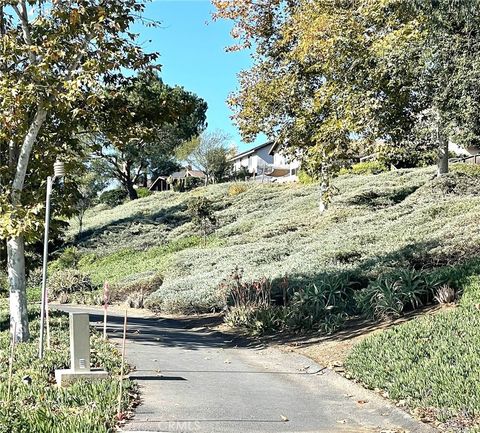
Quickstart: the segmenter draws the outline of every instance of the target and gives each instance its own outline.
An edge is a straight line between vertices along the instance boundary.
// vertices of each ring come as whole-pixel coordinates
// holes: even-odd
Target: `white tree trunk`
[[[20,342],[29,340],[28,320],[27,305],[25,267],[24,240],[23,237],[17,237],[7,240],[7,250],[8,276],[10,291],[10,321],[11,331],[15,330],[15,341]]]
[[[7,267],[10,290],[10,321],[12,332],[15,327],[15,340],[18,342],[28,341],[29,337],[27,306],[25,272],[25,257],[24,240],[23,235],[7,240]],[[33,121],[24,139],[20,152],[16,166],[15,176],[12,185],[11,201],[14,206],[21,206],[21,195],[24,185],[29,160],[32,149],[41,128],[46,119],[47,111],[39,105]]]

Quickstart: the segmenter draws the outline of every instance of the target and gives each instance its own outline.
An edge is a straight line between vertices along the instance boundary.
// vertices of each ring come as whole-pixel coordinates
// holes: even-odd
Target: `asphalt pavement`
[[[300,355],[262,346],[257,343],[210,330],[201,318],[176,319],[142,316],[128,317],[127,361],[136,368],[130,377],[138,382],[141,392],[141,404],[137,409],[134,419],[126,424],[123,430],[140,432],[225,433],[307,433],[428,433],[436,430],[413,419],[403,411],[377,395]],[[114,341],[121,338],[123,318],[118,312],[109,316],[108,334]],[[67,311],[85,311],[90,313],[91,322],[99,326],[103,318],[100,310],[80,307],[60,307]]]

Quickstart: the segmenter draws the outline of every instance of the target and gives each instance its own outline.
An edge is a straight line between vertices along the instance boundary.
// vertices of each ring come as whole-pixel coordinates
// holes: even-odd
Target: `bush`
[[[217,222],[215,215],[214,216],[213,202],[203,196],[198,197],[194,197],[190,199],[187,205],[187,210],[192,219],[193,224],[202,232],[204,239],[204,243],[206,246],[206,237],[213,232]]]
[[[50,299],[57,299],[62,295],[68,295],[80,292],[90,292],[96,289],[92,282],[89,275],[74,269],[61,269],[63,270],[58,270],[52,273],[48,283],[49,295]]]
[[[153,194],[152,193],[148,188],[144,187],[140,187],[136,189],[137,194],[139,198],[144,198],[149,196]]]
[[[110,207],[115,207],[120,205],[124,203],[127,197],[127,193],[122,189],[113,189],[111,190],[105,191],[100,195],[99,200],[100,203],[108,205]]]
[[[290,328],[300,330],[321,329],[327,332],[331,332],[341,326],[347,317],[347,311],[350,309],[351,297],[348,278],[344,276],[326,276],[317,284],[311,285],[294,293],[293,297],[288,305],[287,321],[286,325]]]
[[[248,281],[243,280],[243,272],[237,268],[220,286],[220,290],[225,296],[226,302],[229,307],[225,316],[225,322],[231,326],[242,327],[256,334],[278,330],[308,330],[315,329],[327,332],[331,332],[341,327],[347,317],[348,303],[350,293],[348,277],[343,276],[331,276],[325,275],[317,285],[311,285],[304,289],[296,291],[289,300],[288,287],[284,286],[282,295],[283,305],[275,305],[272,299],[272,283],[264,277],[258,280]],[[288,281],[285,277],[284,282]]]
[[[352,165],[351,170],[350,168],[350,173],[357,175],[367,175],[378,174],[389,170],[387,168],[383,163],[376,161],[366,161],[364,162],[360,162]]]
[[[110,290],[110,300],[113,302],[125,302],[130,308],[144,308],[146,299],[150,294],[159,289],[163,281],[162,275],[154,275],[152,276],[126,283],[113,285]]]
[[[435,288],[440,284],[439,280],[432,281],[424,271],[417,271],[413,269],[399,269],[399,270],[379,277],[368,285],[368,287],[357,292],[355,296],[358,308],[365,316],[380,319],[386,319],[400,316],[406,308],[412,309],[416,309],[432,299]]]
[[[298,182],[301,184],[307,185],[316,183],[318,180],[313,176],[309,174],[306,170],[302,169],[301,168],[298,172]]]
[[[69,268],[76,269],[81,258],[81,254],[77,247],[73,246],[65,248],[59,255],[55,262],[55,266],[59,269],[65,269]]]
[[[248,190],[248,185],[247,187],[246,183],[237,182],[232,184],[231,184],[228,189],[228,195],[234,197],[232,196],[236,196]]]

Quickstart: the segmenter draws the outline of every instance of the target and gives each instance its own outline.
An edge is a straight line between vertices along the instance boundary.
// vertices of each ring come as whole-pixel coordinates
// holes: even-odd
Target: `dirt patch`
[[[346,325],[342,330],[330,335],[319,336],[315,334],[290,335],[282,334],[278,334],[261,338],[263,343],[274,346],[283,351],[296,352],[310,358],[321,365],[342,373],[344,361],[354,346],[373,334],[409,321],[420,316],[440,313],[455,308],[454,304],[437,305],[424,308],[408,314],[400,318],[394,320],[382,322],[376,322],[367,320],[355,319],[349,320]]]

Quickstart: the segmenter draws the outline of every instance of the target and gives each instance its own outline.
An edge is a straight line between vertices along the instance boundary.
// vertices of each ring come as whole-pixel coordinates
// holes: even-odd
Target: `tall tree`
[[[6,240],[7,246],[11,325],[17,341],[26,341],[29,336],[25,284],[25,238],[39,230],[39,197],[26,187],[31,176],[36,176],[31,170],[31,159],[41,161],[43,156],[48,155],[49,159],[57,152],[68,155],[71,149],[52,139],[55,129],[62,130],[66,122],[71,122],[73,128],[77,119],[85,119],[97,106],[100,84],[114,82],[124,69],[135,69],[146,67],[157,55],[145,55],[135,41],[136,36],[129,29],[144,9],[143,2],[135,0],[112,1],[96,0],[59,1],[47,2],[43,0],[22,0],[14,1],[0,0],[0,45],[2,56],[0,63],[0,142],[9,157],[1,162],[2,184],[0,200],[2,211],[0,218],[0,237]],[[45,134],[48,128],[53,133]]]
[[[235,23],[232,33],[240,42],[233,49],[256,46],[254,67],[240,75],[240,90],[229,99],[235,111],[234,118],[247,141],[262,131],[281,143],[285,149],[301,155],[312,170],[319,171],[323,179],[322,196],[328,199],[328,179],[338,160],[349,156],[357,144],[374,147],[377,142],[394,151],[419,146],[425,149],[425,142],[417,139],[418,128],[427,121],[431,134],[428,139],[430,148],[437,148],[439,153],[439,175],[448,169],[448,141],[456,135],[456,140],[476,141],[475,108],[478,104],[478,69],[478,1],[460,2],[453,0],[375,0],[371,2],[316,0],[310,2],[290,1],[214,1],[218,10],[215,18],[233,19]],[[470,108],[464,111],[457,103],[459,99]]]
[[[103,106],[98,115],[97,132],[90,135],[96,146],[95,154],[104,161],[106,169],[111,177],[119,181],[132,201],[138,197],[134,187],[138,180],[147,173],[154,170],[153,164],[163,157],[173,156],[175,150],[184,140],[188,140],[200,133],[205,128],[207,104],[204,100],[178,86],[172,87],[164,83],[156,73],[151,72],[141,74],[124,81],[121,85],[107,87]]]
[[[193,167],[203,172],[205,176],[205,184],[212,182],[218,182],[225,178],[230,166],[229,158],[232,157],[229,146],[230,136],[222,130],[215,130],[213,131],[205,131],[199,136],[188,142],[186,142],[178,149],[177,154],[178,158],[185,161]]]

